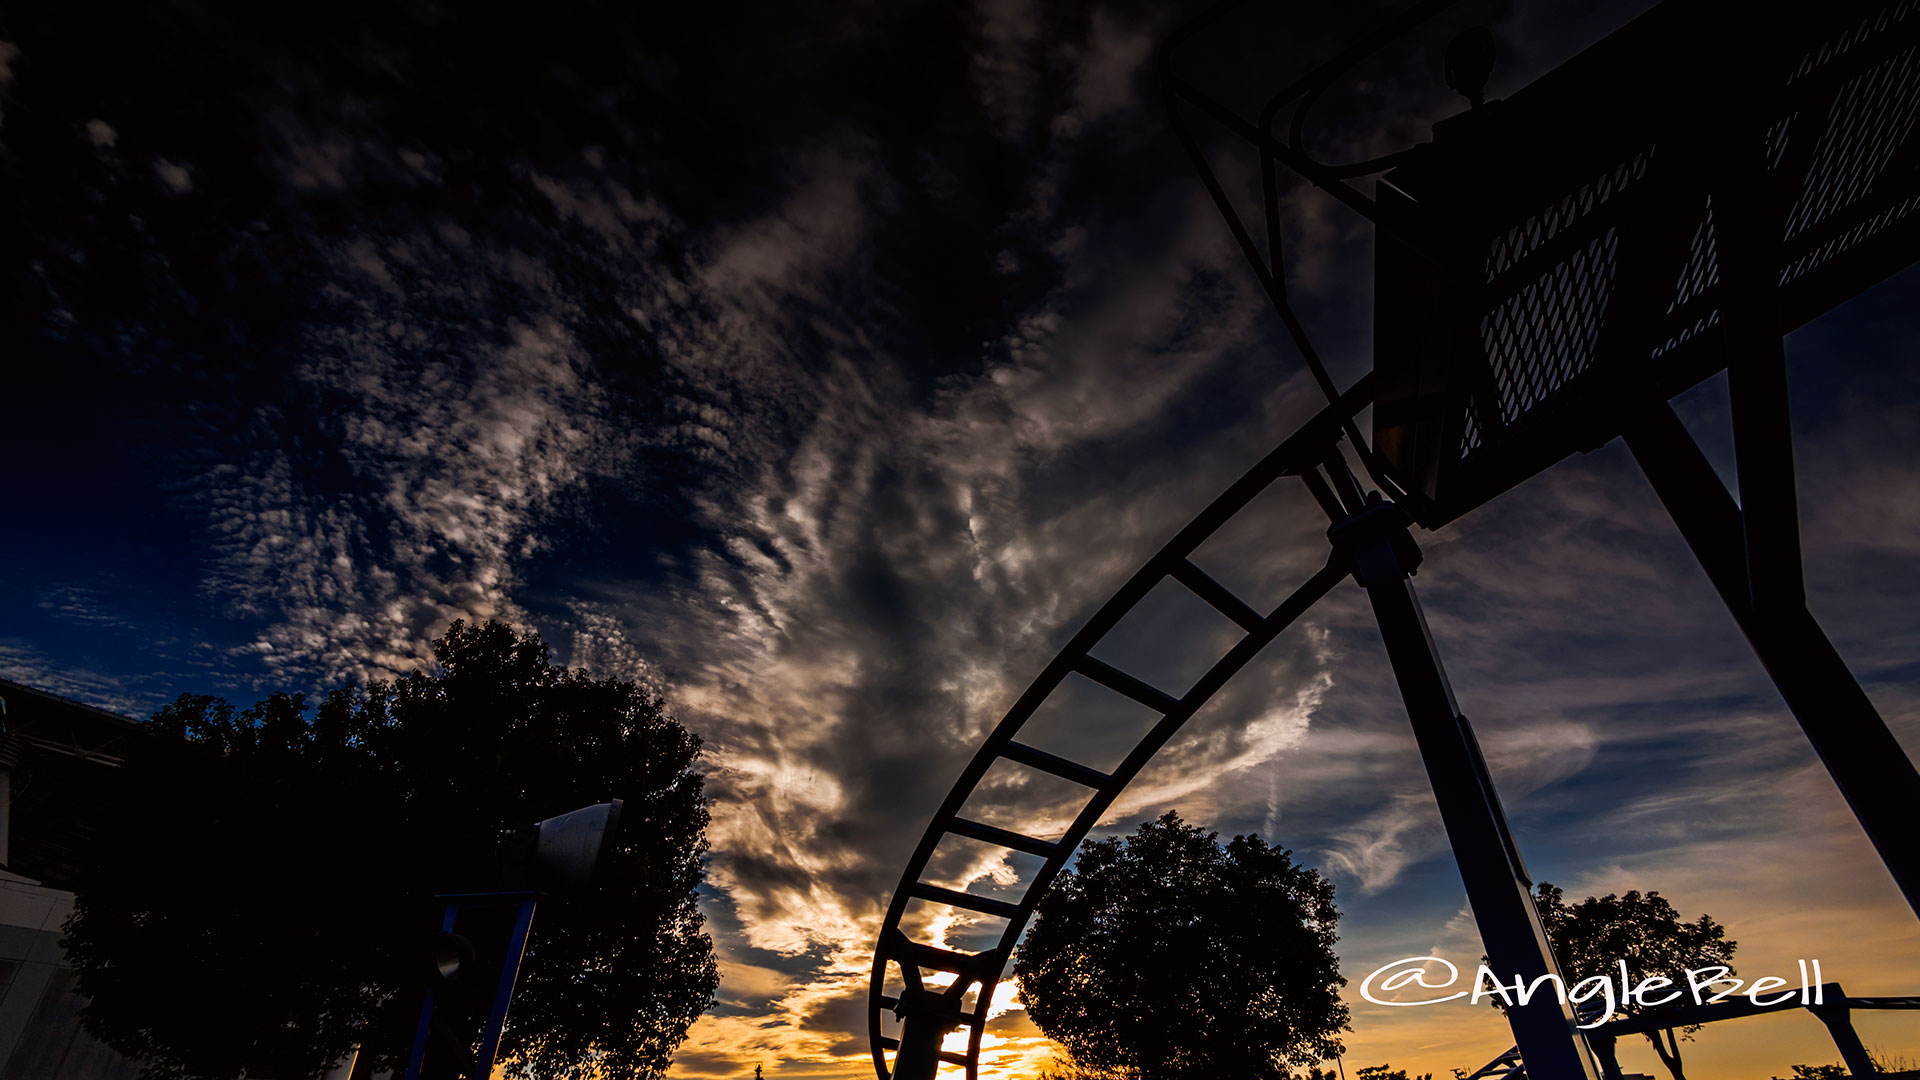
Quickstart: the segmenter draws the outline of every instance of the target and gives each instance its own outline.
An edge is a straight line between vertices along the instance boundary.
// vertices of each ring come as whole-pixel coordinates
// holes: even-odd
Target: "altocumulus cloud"
[[[574,13],[478,35],[453,59],[346,28],[311,55],[277,57],[216,147],[122,97],[85,102],[62,135],[85,154],[84,194],[135,218],[202,213],[225,245],[210,269],[145,232],[60,239],[100,260],[123,248],[152,289],[141,318],[85,307],[80,270],[49,262],[55,321],[118,356],[145,388],[180,381],[174,489],[200,525],[199,596],[240,631],[210,670],[292,689],[417,669],[429,637],[453,618],[500,618],[543,630],[576,664],[658,685],[707,741],[715,813],[709,913],[724,956],[722,1002],[681,1053],[681,1075],[736,1075],[756,1061],[784,1060],[783,1075],[844,1075],[859,1066],[862,993],[881,904],[934,806],[980,739],[1063,640],[1151,551],[1318,404],[1151,100],[1150,54],[1165,15],[986,2],[964,10],[861,7],[834,19],[791,8],[744,28],[597,20]],[[1420,586],[1461,695],[1541,875],[1606,888],[1644,872],[1713,898],[1711,873],[1737,874],[1736,845],[1790,825],[1799,844],[1845,830],[1831,804],[1786,824],[1768,790],[1820,799],[1805,753],[1641,481],[1615,448],[1569,464],[1426,543]],[[1362,598],[1344,587],[1212,701],[1112,810],[1109,832],[1171,806],[1224,832],[1263,830],[1340,883],[1354,962],[1394,946],[1470,950],[1442,831]],[[1904,732],[1911,732],[1912,577],[1881,572],[1912,563],[1912,432],[1837,419],[1917,396],[1910,378],[1877,375],[1844,384],[1859,402],[1812,417],[1803,443],[1813,565],[1816,596]],[[1364,245],[1353,221],[1291,190],[1296,293],[1343,379],[1365,365]],[[1268,607],[1321,564],[1324,524],[1304,497],[1277,490],[1198,553],[1209,572]],[[1178,692],[1234,639],[1233,627],[1177,589],[1152,595],[1103,656]],[[1034,719],[1034,741],[1091,762],[1130,743],[1142,716],[1083,686]],[[1072,792],[996,775],[969,814],[1041,833],[1074,811]],[[124,622],[109,595],[73,579],[35,594],[52,620],[88,630]],[[943,845],[931,873],[952,886],[1011,888],[1029,868]],[[1374,130],[1330,104],[1315,116],[1318,146],[1368,151]],[[1565,25],[1502,27],[1522,66],[1550,63]],[[263,310],[192,320],[206,276],[240,290]],[[1011,1072],[1035,1044],[1015,1009],[995,1029],[994,1061]],[[129,678],[76,665],[56,688],[117,702]],[[53,666],[46,653],[8,639],[0,665],[25,677]],[[1314,15],[1287,47],[1318,55],[1339,31]],[[964,944],[970,924],[917,915],[920,934]],[[228,97],[173,69],[143,81]],[[1852,572],[1895,582],[1872,597],[1845,586]],[[1712,387],[1688,417],[1713,428]],[[0,47],[0,82],[23,69]],[[1254,174],[1224,162],[1237,194]]]

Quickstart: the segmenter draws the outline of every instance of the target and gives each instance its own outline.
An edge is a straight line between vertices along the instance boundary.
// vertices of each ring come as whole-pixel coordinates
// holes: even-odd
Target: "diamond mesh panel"
[[[1670,122],[1603,124],[1589,147],[1553,125],[1560,116],[1579,115],[1594,67],[1482,129],[1486,158],[1445,159],[1446,172],[1408,171],[1409,194],[1433,203],[1427,214],[1469,224],[1466,257],[1483,264],[1481,280],[1445,283],[1457,306],[1432,314],[1477,328],[1481,353],[1449,360],[1455,413],[1427,422],[1407,453],[1412,473],[1431,477],[1438,520],[1449,519],[1579,439],[1605,431],[1610,398],[1582,400],[1562,391],[1597,365],[1616,368],[1618,392],[1680,385],[1725,362],[1711,344],[1732,317],[1720,247],[1740,238],[1733,197],[1755,195],[1749,209],[1782,246],[1757,245],[1754,256],[1778,266],[1782,326],[1829,307],[1861,277],[1879,275],[1901,254],[1890,245],[1920,220],[1920,0],[1843,0],[1847,14],[1818,12],[1819,29],[1770,28],[1763,55],[1798,62],[1774,67],[1769,93],[1750,95],[1752,109],[1684,99]],[[1677,57],[1721,45],[1715,6],[1701,0],[1689,14],[1618,47],[1615,61]],[[1511,169],[1536,160],[1545,167],[1525,183],[1476,187],[1474,169]],[[1629,269],[1654,276],[1616,298],[1623,244]],[[1433,462],[1432,424],[1458,425]],[[1534,156],[1525,145],[1536,131],[1550,153]],[[1631,318],[1632,326],[1601,334],[1608,319]],[[1443,276],[1459,265],[1451,253],[1434,270]],[[1644,149],[1629,158],[1622,140],[1637,137]],[[1688,139],[1704,139],[1697,153],[1677,153]],[[1733,64],[1727,71],[1748,79],[1752,67]],[[1664,98],[1650,97],[1633,107],[1660,108]]]
[[[1618,239],[1611,226],[1550,267],[1535,272],[1521,264],[1557,236],[1576,227],[1646,173],[1653,150],[1649,149],[1620,164],[1493,238],[1484,267],[1489,285],[1515,270],[1536,276],[1480,320],[1480,335],[1493,375],[1496,402],[1469,405],[1458,452],[1462,459],[1483,445],[1489,418],[1477,415],[1477,408],[1493,408],[1500,424],[1510,424],[1586,368],[1591,361],[1613,281]]]
[[[1920,196],[1912,196],[1888,207],[1878,214],[1857,224],[1843,233],[1794,260],[1781,271],[1780,284],[1784,286],[1823,264],[1837,255],[1910,216],[1920,208]]]
[[[1510,424],[1588,366],[1591,361],[1616,270],[1617,232],[1612,227],[1485,316],[1481,322],[1482,339],[1492,371],[1502,421]]]
[[[1470,400],[1465,411],[1465,419],[1462,442],[1459,453],[1459,457],[1463,458],[1481,446],[1481,435],[1476,415],[1477,410]]]
[[[1790,241],[1871,195],[1875,184],[1920,117],[1920,49],[1909,47],[1848,81],[1836,94],[1815,147],[1800,196],[1786,217],[1785,238]],[[1798,257],[1782,269],[1779,283],[1784,286],[1914,212],[1916,199],[1899,201]],[[1907,0],[1884,10],[1851,33],[1807,56],[1794,77],[1798,78],[1840,54],[1907,19],[1920,17],[1920,4]]]
[[[1719,283],[1720,277],[1713,208],[1709,197],[1703,219],[1690,240],[1688,257],[1677,282],[1675,298],[1664,313],[1671,315],[1704,294],[1706,290]]]
[[[1644,176],[1651,153],[1649,149],[1566,196],[1545,210],[1528,218],[1494,239],[1490,249],[1486,267],[1487,281],[1492,282],[1557,234],[1594,211],[1636,179]]]
[[[1650,358],[1656,358],[1679,347],[1720,323],[1720,312],[1716,310],[1695,320],[1677,333],[1654,346],[1651,351]]]

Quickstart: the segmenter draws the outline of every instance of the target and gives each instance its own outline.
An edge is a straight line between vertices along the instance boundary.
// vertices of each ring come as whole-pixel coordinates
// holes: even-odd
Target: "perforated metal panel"
[[[1389,173],[1380,190],[1383,223],[1376,296],[1376,367],[1383,385],[1375,438],[1433,528],[1568,455],[1611,439],[1634,407],[1665,399],[1725,366],[1728,326],[1783,334],[1913,260],[1920,205],[1920,159],[1914,131],[1920,112],[1920,2],[1825,4],[1754,25],[1731,25],[1724,5],[1675,1],[1662,6],[1512,98],[1439,124],[1426,158]],[[1738,285],[1721,264],[1738,249]]]
[[[1798,198],[1785,218],[1786,240],[1811,240],[1798,255],[1781,268],[1779,283],[1785,287],[1864,242],[1909,218],[1920,205],[1920,192],[1913,192],[1913,157],[1910,146],[1916,116],[1920,116],[1920,50],[1911,44],[1844,82],[1828,108]],[[1807,82],[1823,70],[1842,65],[1850,55],[1870,51],[1876,43],[1913,36],[1920,17],[1920,5],[1910,1],[1891,6],[1824,47],[1808,53],[1791,81]],[[1905,176],[1890,168],[1905,150]],[[1796,120],[1805,129],[1810,117],[1803,114],[1789,119],[1787,131]],[[1848,213],[1866,207],[1866,214]]]

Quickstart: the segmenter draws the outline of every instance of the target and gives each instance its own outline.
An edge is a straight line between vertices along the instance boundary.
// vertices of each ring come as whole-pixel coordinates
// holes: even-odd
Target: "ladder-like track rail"
[[[1358,508],[1360,494],[1338,445],[1354,416],[1371,402],[1371,379],[1362,379],[1250,469],[1162,547],[1088,621],[1030,685],[980,747],[938,809],[906,867],[886,914],[872,971],[868,1015],[874,1065],[881,1080],[892,1076],[888,1055],[900,1042],[882,1032],[882,1011],[938,1000],[953,1026],[968,1028],[967,1052],[939,1051],[939,1061],[964,1067],[974,1080],[994,989],[1035,907],[1075,849],[1149,760],[1233,676],[1351,572],[1343,556],[1331,549],[1326,564],[1265,615],[1206,574],[1190,560],[1198,547],[1283,476],[1299,477],[1332,520]],[[1092,656],[1092,652],[1155,587],[1170,578],[1236,624],[1245,634],[1179,698]],[[1105,772],[1017,741],[1023,726],[1072,673],[1081,675],[1162,714],[1117,767]],[[991,767],[1004,759],[1087,787],[1091,796],[1059,840],[1045,840],[960,816],[961,811]],[[937,845],[951,834],[1045,859],[1017,902],[957,890],[921,880]],[[1008,920],[996,946],[978,953],[958,952],[911,940],[900,927],[909,902],[916,899]],[[906,990],[899,997],[885,994],[890,966],[898,964]],[[953,974],[954,980],[936,995],[922,969]],[[961,1008],[967,991],[979,987],[971,1007]]]

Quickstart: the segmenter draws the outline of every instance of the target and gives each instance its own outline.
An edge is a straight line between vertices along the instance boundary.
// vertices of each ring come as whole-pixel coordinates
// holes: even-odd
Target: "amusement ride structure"
[[[1446,52],[1446,80],[1471,107],[1434,125],[1431,140],[1370,160],[1331,165],[1311,158],[1301,139],[1308,109],[1357,64],[1454,3],[1423,2],[1278,92],[1249,120],[1177,73],[1181,51],[1240,4],[1234,0],[1181,27],[1165,43],[1159,69],[1177,135],[1329,403],[1177,533],[1097,611],[1020,697],[963,771],[907,863],[876,947],[868,1012],[874,1064],[880,1080],[929,1080],[945,1062],[975,1077],[993,989],[1047,886],[1143,766],[1228,680],[1349,576],[1370,600],[1492,970],[1507,984],[1557,972],[1530,895],[1530,881],[1469,722],[1457,706],[1409,578],[1423,557],[1409,527],[1439,528],[1570,455],[1622,437],[1909,902],[1920,912],[1920,776],[1805,605],[1782,336],[1913,262],[1920,248],[1920,0],[1831,0],[1766,17],[1702,0],[1668,0],[1504,100],[1484,101],[1495,39],[1479,27],[1458,35]],[[1302,177],[1375,225],[1375,352],[1372,372],[1344,391],[1335,385],[1288,301],[1281,255],[1280,169]],[[1189,556],[1271,484],[1302,482],[1330,521],[1326,562],[1271,611],[1257,609],[1201,570]],[[1238,625],[1243,636],[1178,697],[1092,656],[1094,649],[1154,587],[1170,579]],[[1537,1080],[1619,1077],[1611,1046],[1618,1035],[1754,1014],[1744,1002],[1580,1029],[1565,1002],[1543,993],[1507,1012],[1517,1044],[1475,1076],[1532,1075]],[[1153,710],[1159,717],[1116,768],[1101,770],[1021,742],[1021,727],[1071,677],[1088,679]],[[1062,836],[1047,840],[960,816],[968,797],[1001,760],[1081,785],[1087,801]],[[938,842],[950,834],[1045,860],[1017,901],[960,891],[921,881]],[[1736,501],[1667,402],[1720,370],[1727,371],[1738,478]],[[1240,216],[1188,121],[1203,117],[1260,156],[1266,251]],[[900,924],[913,899],[1005,920],[996,946],[971,954],[912,940]],[[1873,1075],[1848,1011],[1920,1005],[1920,998],[1849,998],[1830,985],[1819,1014],[1855,1075]],[[968,1033],[965,1052],[941,1048],[957,1029]],[[1370,442],[1355,417],[1373,406]]]

